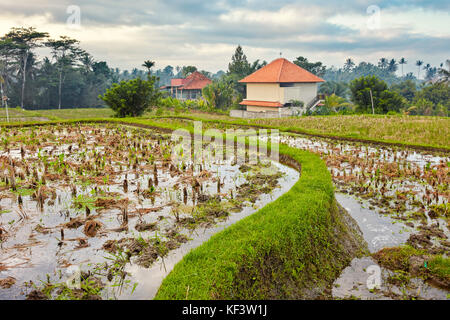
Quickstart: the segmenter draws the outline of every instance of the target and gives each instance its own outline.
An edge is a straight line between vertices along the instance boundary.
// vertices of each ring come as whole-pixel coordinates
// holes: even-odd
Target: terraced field
[[[364,141],[346,136],[339,138],[334,133],[324,136],[315,133],[297,134],[283,123],[248,123],[268,128],[272,125],[284,132],[279,137],[281,163],[259,163],[255,166],[243,166],[230,160],[175,164],[171,152],[175,143],[167,133],[181,127],[192,133],[200,116],[170,118],[149,116],[141,118],[54,121],[43,126],[6,126],[2,128],[0,226],[1,233],[0,294],[1,298],[60,299],[136,298],[141,299],[285,299],[448,299],[450,272],[448,253],[450,249],[449,175],[448,131],[441,129],[438,137],[411,140],[401,138],[400,144],[388,138]],[[205,134],[211,129],[242,129],[241,136],[254,136],[247,123],[217,116],[199,124]],[[382,285],[369,290],[366,281],[372,268],[378,268]],[[70,272],[78,273],[82,289],[74,289],[66,280]],[[261,144],[265,138],[257,136]]]

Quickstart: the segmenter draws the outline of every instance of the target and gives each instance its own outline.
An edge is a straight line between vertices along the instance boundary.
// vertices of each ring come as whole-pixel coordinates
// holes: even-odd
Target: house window
[[[294,87],[295,85],[295,83],[280,83],[280,87]]]

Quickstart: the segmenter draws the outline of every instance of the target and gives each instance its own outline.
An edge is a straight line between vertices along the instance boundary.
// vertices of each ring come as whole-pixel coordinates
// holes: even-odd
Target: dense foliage
[[[351,100],[355,103],[357,112],[366,113],[386,113],[389,111],[399,111],[403,106],[403,102],[402,98],[398,93],[388,90],[387,84],[383,81],[374,76],[368,76],[356,79],[350,82]]]
[[[122,71],[117,68],[110,68],[106,61],[97,61],[87,52],[80,47],[78,40],[63,36],[51,40],[48,33],[38,31],[33,28],[13,28],[0,39],[0,90],[7,99],[2,102],[2,108],[6,102],[9,107],[21,107],[25,109],[38,109],[92,107],[105,107],[105,101],[98,97],[115,83],[139,78],[144,79],[149,75],[154,76],[154,87],[169,85],[172,78],[182,78],[197,70],[196,66],[168,66],[155,71],[156,61],[146,60],[142,66],[145,70],[136,69]],[[319,92],[328,96],[334,95],[346,100],[340,102],[341,107],[337,108],[327,103],[314,110],[308,110],[308,114],[363,113],[380,113],[397,112],[417,115],[441,115],[445,116],[449,114],[449,87],[450,59],[438,67],[433,67],[421,60],[416,60],[417,74],[403,72],[403,66],[409,62],[405,59],[381,58],[377,64],[362,61],[358,65],[349,57],[341,67],[328,67],[319,61],[309,61],[307,57],[299,56],[292,62],[326,80],[319,88]],[[266,65],[266,61],[257,60],[249,62],[242,47],[238,46],[232,56],[226,72],[220,71],[214,74],[204,70],[198,70],[214,82],[202,91],[202,103],[167,102],[159,103],[159,107],[186,108],[191,107],[221,112],[233,108],[237,108],[246,95],[246,86],[238,81]],[[35,50],[41,47],[49,47],[51,55],[39,60]],[[372,111],[372,98],[375,106]]]
[[[150,75],[148,80],[143,80],[140,78],[126,81],[122,81],[118,84],[114,84],[110,89],[108,89],[104,95],[99,97],[116,113],[116,116],[121,117],[131,116],[135,117],[141,115],[152,106],[155,106],[161,96],[160,91],[155,86],[156,78],[151,76]]]

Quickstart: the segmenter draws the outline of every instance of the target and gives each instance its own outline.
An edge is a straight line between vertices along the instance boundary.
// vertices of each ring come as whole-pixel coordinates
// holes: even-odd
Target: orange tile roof
[[[172,81],[171,82],[170,86],[179,86],[183,85],[183,84],[185,80],[186,79],[178,78],[174,78],[170,80]]]
[[[212,82],[211,80],[206,77],[206,76],[199,72],[195,71],[187,77],[184,81],[182,86],[181,89],[201,89]]]
[[[283,83],[290,82],[294,83],[305,82],[324,82],[324,80],[318,77],[306,70],[298,66],[284,58],[278,58],[267,65],[258,70],[238,82],[245,83]]]
[[[262,101],[248,100],[242,100],[244,101],[240,102],[240,105],[254,106],[267,107],[282,107],[283,105],[281,103],[277,102]]]

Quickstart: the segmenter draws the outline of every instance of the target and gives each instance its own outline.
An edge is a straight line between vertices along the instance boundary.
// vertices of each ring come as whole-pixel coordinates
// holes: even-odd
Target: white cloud
[[[391,38],[400,35],[403,33],[419,34],[429,36],[446,37],[450,36],[450,13],[445,11],[439,11],[425,10],[421,8],[408,9],[402,8],[381,9],[380,14],[380,29],[374,34],[381,37]],[[357,14],[353,13],[347,14],[337,14],[327,19],[327,22],[346,27],[354,30],[359,31],[363,34],[374,33],[368,28],[367,23],[369,15],[365,14]]]
[[[367,30],[367,16],[364,5],[367,1],[342,2],[338,5],[319,0],[304,1],[300,4],[287,4],[249,0],[238,4],[228,1],[199,3],[188,6],[180,0],[170,3],[141,1],[125,3],[114,3],[104,0],[80,0],[82,11],[81,30],[73,30],[65,24],[66,15],[65,11],[67,0],[57,4],[42,0],[30,3],[20,0],[3,0],[0,6],[0,30],[4,33],[14,26],[34,26],[39,30],[49,32],[52,37],[67,35],[81,41],[81,46],[99,60],[106,60],[110,66],[129,69],[140,66],[144,60],[151,59],[157,61],[157,68],[162,68],[166,65],[195,65],[200,69],[215,71],[226,68],[237,44],[242,44],[250,62],[258,59],[270,61],[278,57],[281,51],[288,60],[302,55],[313,61],[321,60],[327,65],[342,65],[347,57],[352,57],[357,61],[368,60],[375,63],[381,56],[398,58],[403,56],[412,61],[404,69],[414,71],[413,60],[421,59],[436,65],[445,60],[450,49],[450,19],[448,12],[408,6],[381,8],[381,29],[377,31]],[[428,46],[420,45],[426,39]]]

